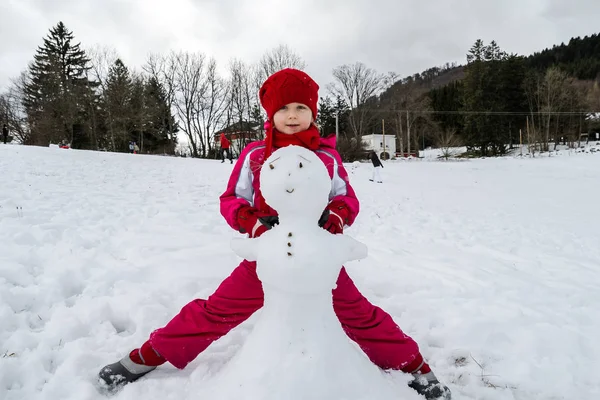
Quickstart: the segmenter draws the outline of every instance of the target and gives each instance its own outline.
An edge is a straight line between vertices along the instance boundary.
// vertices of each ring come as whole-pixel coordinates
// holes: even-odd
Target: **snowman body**
[[[312,152],[301,147],[289,146],[275,151],[264,164],[261,173],[261,189],[267,203],[278,211],[280,223],[260,237],[253,239],[234,239],[231,246],[239,256],[257,262],[257,274],[263,285],[264,305],[252,331],[239,351],[219,374],[222,383],[221,398],[232,399],[245,395],[262,400],[333,400],[399,399],[389,376],[372,363],[360,349],[345,333],[333,309],[332,295],[342,264],[367,257],[367,246],[346,235],[333,235],[318,226],[317,221],[328,202],[331,180],[323,162]]]

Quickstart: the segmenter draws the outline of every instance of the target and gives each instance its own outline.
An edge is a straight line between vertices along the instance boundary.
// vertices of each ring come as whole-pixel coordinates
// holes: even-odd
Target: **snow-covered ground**
[[[408,334],[417,340],[437,375],[452,389],[454,399],[584,400],[599,398],[600,328],[600,161],[600,153],[565,154],[557,157],[482,159],[459,162],[386,162],[381,185],[370,182],[371,166],[363,163],[351,172],[351,180],[362,202],[362,211],[355,225],[346,232],[369,246],[369,258],[347,266],[358,287],[373,302],[385,308]],[[105,398],[93,384],[98,370],[143,342],[151,330],[163,325],[191,299],[208,296],[240,261],[228,245],[235,235],[220,216],[217,202],[233,166],[215,161],[0,145],[0,400],[76,400]],[[167,365],[117,394],[113,399],[203,399],[203,381],[211,378],[237,351],[256,319],[257,315],[213,345],[182,372]]]
[[[556,150],[553,142],[549,144],[549,152],[540,153],[536,150],[533,157],[548,157],[564,155],[571,155],[586,152],[591,153],[600,151],[600,141],[591,140],[588,142],[576,143],[577,148],[570,148],[569,146],[561,144],[556,146]],[[424,150],[419,150],[419,156],[421,160],[434,161],[444,157],[451,158],[456,158],[467,151],[467,147],[455,147],[443,149],[439,148],[428,148]],[[515,145],[512,149],[508,149],[508,156],[521,157],[532,157],[532,155],[528,154],[529,148],[527,144],[521,146]],[[398,160],[407,160],[399,158]]]

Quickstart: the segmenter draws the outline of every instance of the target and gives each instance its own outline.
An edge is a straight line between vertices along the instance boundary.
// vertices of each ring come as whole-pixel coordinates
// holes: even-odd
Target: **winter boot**
[[[155,351],[151,346],[149,342],[145,342],[140,349],[136,349],[132,351],[126,356],[117,362],[106,366],[102,368],[98,375],[101,383],[104,386],[110,391],[114,391],[127,384],[135,381],[152,371],[158,366],[167,361]]]
[[[451,393],[449,388],[439,382],[434,373],[430,371],[430,372],[423,374],[417,373],[412,375],[416,378],[409,383],[409,386],[428,400],[451,400]]]

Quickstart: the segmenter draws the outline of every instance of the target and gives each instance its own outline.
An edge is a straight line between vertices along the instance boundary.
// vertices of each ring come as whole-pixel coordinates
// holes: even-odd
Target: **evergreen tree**
[[[106,82],[106,88],[103,94],[104,105],[107,115],[107,127],[108,127],[110,150],[124,152],[128,151],[128,142],[137,140],[133,131],[134,111],[132,107],[133,85],[131,77],[128,69],[119,58],[110,68]]]
[[[504,112],[500,119],[500,130],[499,135],[503,143],[508,143],[511,147],[519,142],[519,130],[526,128],[526,120],[524,116],[528,110],[528,103],[524,83],[526,78],[527,70],[524,58],[513,54],[509,56],[500,64],[499,73],[499,82],[498,91],[496,95],[498,100],[498,111]]]
[[[318,109],[319,109],[319,113],[317,117],[317,124],[320,128],[321,135],[323,135],[327,132],[335,132],[336,127],[335,114],[335,110],[333,100],[328,96],[320,98]]]
[[[485,46],[482,40],[481,39],[477,39],[476,41],[469,51],[467,55],[467,63],[469,64],[481,61],[483,61],[485,56]]]
[[[507,144],[513,144],[516,131],[523,123],[524,118],[518,118],[517,113],[526,113],[526,100],[523,84],[525,76],[525,67],[522,58],[515,55],[508,55],[493,41],[486,47],[479,39],[471,49],[467,57],[470,61],[466,68],[466,75],[464,79],[463,102],[463,109],[465,113],[465,138],[468,147],[479,152],[482,156],[493,155],[501,155],[505,153]]]
[[[582,80],[600,80],[600,34],[596,34],[589,36],[572,38],[568,44],[555,45],[550,49],[546,49],[540,52],[537,52],[527,58],[527,66],[540,72],[544,72],[552,66],[557,66],[570,75]]]
[[[489,45],[482,48],[484,59],[484,61],[499,61],[507,59],[507,54],[501,50],[497,43],[493,39]]]
[[[486,47],[479,38],[469,52],[467,56],[468,63],[464,80],[463,103],[463,109],[465,112],[465,130],[467,146],[472,149],[478,149],[482,155],[486,155],[488,146],[486,137],[490,124],[489,116],[484,112],[493,110],[488,97],[493,83],[490,79],[489,69],[489,64],[486,64]]]
[[[154,78],[152,77],[146,82],[144,95],[147,124],[144,131],[143,149],[152,153],[158,152],[162,153],[173,154],[177,143],[177,138],[178,126],[167,104],[167,96],[165,91],[161,84]]]
[[[317,123],[320,127],[321,135],[326,137],[336,132],[336,114],[338,121],[337,121],[340,134],[344,134],[349,130],[348,119],[350,110],[344,99],[340,95],[336,96],[335,102],[328,96],[320,99],[319,106],[319,113],[317,117]]]
[[[454,131],[457,135],[462,136],[464,129],[464,119],[460,112],[463,107],[462,103],[463,97],[463,85],[462,81],[456,81],[440,88],[432,89],[429,93],[432,110],[434,111],[433,116],[434,121],[438,123],[441,129],[446,132]]]
[[[88,65],[89,61],[79,43],[75,44],[73,33],[67,29],[63,23],[59,22],[56,26],[51,29],[47,37],[43,39],[43,46],[39,47],[29,68],[30,79],[24,87],[25,96],[23,101],[31,128],[32,142],[36,144],[45,145],[52,142],[56,143],[62,140],[73,142],[74,136],[74,126],[87,124],[84,118],[88,103],[89,92],[97,85],[87,79]]]

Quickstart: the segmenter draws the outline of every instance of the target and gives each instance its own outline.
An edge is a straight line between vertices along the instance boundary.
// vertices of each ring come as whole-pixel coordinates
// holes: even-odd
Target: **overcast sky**
[[[323,88],[331,81],[331,70],[336,66],[360,61],[381,72],[394,71],[403,77],[446,62],[464,63],[466,53],[476,39],[496,40],[504,51],[525,54],[567,41],[574,36],[584,36],[600,31],[600,0],[294,0],[0,0],[0,90],[5,89],[10,79],[24,70],[51,27],[62,20],[86,49],[97,44],[114,47],[128,66],[138,68],[144,63],[149,52],[166,53],[171,50],[197,51],[215,57],[224,70],[230,58],[236,57],[248,62],[256,62],[264,52],[280,44],[286,44],[300,55],[308,65],[306,69]]]

